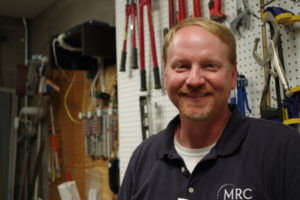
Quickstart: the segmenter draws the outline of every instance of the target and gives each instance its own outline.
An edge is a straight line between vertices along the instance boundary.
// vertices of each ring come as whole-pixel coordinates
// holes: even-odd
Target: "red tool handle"
[[[120,71],[123,72],[125,71],[126,59],[127,52],[126,50],[127,46],[127,42],[128,26],[128,22],[130,11],[130,7],[127,3],[126,6],[125,10],[126,18],[124,32],[124,36],[122,52],[121,56]]]
[[[143,6],[147,6],[148,21],[149,27],[150,37],[151,49],[152,57],[153,69],[154,77],[155,89],[159,89],[161,88],[159,72],[156,50],[154,32],[151,9],[151,0],[140,0],[139,6],[140,16],[140,55],[141,85],[141,91],[145,91],[147,90],[146,83],[146,70],[145,66],[144,39],[144,24],[143,20],[144,20]]]
[[[219,20],[225,18],[226,16],[225,14],[221,12],[222,2],[221,0],[210,0],[209,2],[209,6],[210,18],[214,20]]]
[[[186,13],[185,0],[178,0],[178,6],[179,4],[178,8],[179,6],[178,19],[176,20],[180,21],[186,18]]]
[[[54,153],[58,153],[58,147],[56,135],[54,132],[53,134],[51,134],[52,145],[52,149]]]
[[[140,51],[140,73],[141,87],[141,91],[145,91],[147,90],[146,83],[146,77],[145,64],[144,41],[144,17],[143,6],[143,2],[144,1],[140,0],[139,5],[139,16],[140,14],[139,20],[140,24],[139,29],[140,29],[139,33]]]
[[[194,17],[202,17],[201,10],[201,5],[200,0],[193,0],[193,5]]]
[[[131,21],[133,28],[131,35],[132,49],[132,66],[130,66],[134,69],[138,69],[137,57],[137,53],[136,36],[136,16],[137,14],[136,5],[137,4],[133,3],[131,5],[130,13],[131,17]]]
[[[175,15],[174,12],[175,14],[174,0],[168,0],[169,18],[169,28],[172,28],[176,23]]]
[[[149,4],[147,4],[148,12],[148,20],[150,35],[151,45],[152,59],[153,67],[154,79],[155,89],[159,89],[161,88],[160,79],[158,63],[157,58],[156,47],[155,42],[154,29],[152,19],[151,4],[151,0],[149,0]]]

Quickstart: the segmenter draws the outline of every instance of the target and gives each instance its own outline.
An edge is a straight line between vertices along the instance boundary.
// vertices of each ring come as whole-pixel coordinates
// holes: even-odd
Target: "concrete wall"
[[[15,18],[0,16],[0,36],[2,36],[2,40],[0,40],[0,87],[15,88],[16,84],[17,64],[24,64],[24,44],[23,40],[24,36],[24,29],[23,24],[21,18]],[[7,40],[3,40],[3,37],[7,38]]]
[[[108,23],[114,27],[115,21],[115,0],[59,0],[43,13],[37,17],[32,21],[31,38],[31,54],[46,54],[48,49],[47,45],[48,45],[51,36],[61,33],[67,30],[76,25],[91,19],[94,19]]]

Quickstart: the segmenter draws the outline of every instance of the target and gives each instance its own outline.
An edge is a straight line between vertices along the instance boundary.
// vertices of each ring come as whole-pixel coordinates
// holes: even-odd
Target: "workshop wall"
[[[24,44],[23,40],[24,36],[24,27],[21,19],[9,17],[0,16],[0,87],[12,88],[12,89],[16,87],[16,78],[17,64],[24,64]]]
[[[154,89],[151,51],[147,16],[145,7],[144,13],[145,47],[145,59],[147,75],[147,84],[150,89],[146,92],[140,91],[140,70],[130,69],[131,57],[130,51],[131,45],[130,31],[129,30],[127,41],[127,49],[126,72],[118,72],[119,98],[119,117],[120,139],[120,166],[121,180],[125,172],[128,162],[133,151],[142,141],[141,118],[140,113],[139,96],[149,97],[150,105],[148,109],[149,116],[150,135],[156,133],[166,127],[168,121],[177,114],[177,110],[170,102],[164,90],[162,89]],[[252,56],[252,52],[255,38],[261,38],[261,20],[251,15],[250,29],[240,28],[241,33],[241,37],[237,37],[238,71],[246,76],[248,80],[248,85],[247,90],[249,103],[252,110],[251,114],[247,113],[247,115],[260,118],[259,107],[262,90],[264,83],[264,71],[262,67],[257,64]],[[283,48],[287,78],[292,88],[299,85],[300,70],[298,68],[300,60],[300,23],[287,26],[280,26],[280,31],[282,35]],[[158,61],[158,65],[161,73],[161,78],[163,78],[162,74],[163,66],[162,59],[163,29],[168,27],[168,1],[161,0],[153,2],[152,7],[152,12]],[[116,7],[116,20],[118,68],[120,68],[122,46],[123,46],[125,19],[125,8],[126,0],[117,0]],[[222,11],[228,16],[223,23],[229,27],[233,19],[237,16],[236,9],[236,1],[224,1],[222,3]],[[299,15],[299,11],[300,5],[299,1],[285,0],[277,0],[269,6],[279,6],[284,8]],[[259,0],[251,1],[247,1],[251,11],[260,16]],[[203,17],[209,18],[208,0],[201,1]],[[192,1],[187,0],[188,4],[187,11],[189,17],[192,13]],[[274,83],[272,80],[272,97],[271,95],[272,105],[275,105],[274,97],[275,97]],[[262,48],[260,43],[257,52],[262,55]],[[137,37],[137,44],[139,50],[139,37]]]

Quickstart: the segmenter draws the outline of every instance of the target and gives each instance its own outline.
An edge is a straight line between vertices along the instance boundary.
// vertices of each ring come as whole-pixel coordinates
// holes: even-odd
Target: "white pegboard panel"
[[[119,117],[120,143],[119,150],[121,179],[123,178],[128,162],[133,151],[142,140],[139,101],[140,95],[151,95],[153,134],[165,128],[170,119],[174,117],[178,112],[169,100],[167,94],[162,90],[157,90],[153,89],[153,84],[149,86],[151,92],[147,93],[140,91],[140,74],[139,70],[129,70],[130,58],[130,33],[128,33],[127,49],[126,72],[118,72],[118,85]],[[251,116],[255,117],[259,117],[259,106],[261,94],[264,83],[264,74],[263,70],[255,61],[252,56],[252,52],[255,37],[261,38],[261,20],[251,16],[251,25],[249,29],[240,27],[241,37],[236,37],[237,41],[238,71],[246,76],[248,80],[248,85],[247,90],[249,103],[252,110]],[[300,23],[285,27],[280,26],[281,37],[283,44],[286,72],[289,82],[292,87],[299,85],[300,69],[298,69],[300,61]],[[162,57],[163,29],[168,27],[168,0],[152,0],[153,4],[152,12],[156,43],[156,48],[159,68],[162,76]],[[117,49],[117,65],[119,69],[124,35],[125,17],[125,8],[126,0],[116,0],[116,15]],[[145,52],[145,59],[147,74],[147,79],[153,80],[152,61],[146,8],[144,8]],[[222,0],[222,11],[228,16],[223,23],[229,27],[230,23],[236,16],[236,1],[226,0]],[[298,15],[300,10],[300,5],[299,1],[283,0],[277,0],[269,6],[280,6]],[[248,0],[247,3],[251,11],[259,16],[259,0],[252,1]],[[209,0],[201,0],[202,16],[208,18],[209,14],[208,4]],[[192,0],[186,0],[188,17],[192,15]],[[139,23],[137,20],[137,46],[139,50]],[[260,42],[257,52],[262,53],[262,48]],[[274,85],[273,80],[270,84]],[[177,0],[175,2],[177,8]],[[273,101],[274,106],[276,101]]]

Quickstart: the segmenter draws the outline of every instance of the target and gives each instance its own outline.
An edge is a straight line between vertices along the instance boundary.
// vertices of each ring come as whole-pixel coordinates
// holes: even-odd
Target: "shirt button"
[[[194,192],[194,188],[193,187],[189,187],[188,190],[189,193],[193,193]]]
[[[185,167],[181,167],[181,172],[184,173],[185,171]]]

